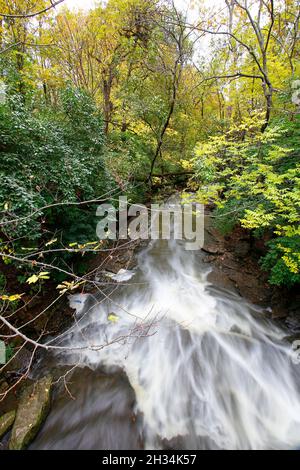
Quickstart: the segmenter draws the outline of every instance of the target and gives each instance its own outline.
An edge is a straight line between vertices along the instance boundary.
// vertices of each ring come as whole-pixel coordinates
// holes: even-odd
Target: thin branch
[[[61,346],[45,344],[41,343],[30,338],[23,334],[19,329],[15,327],[2,316],[0,316],[0,321],[2,321],[9,329],[13,331],[25,341],[31,344],[37,348],[41,348],[47,350],[55,350],[80,351],[87,350],[98,351],[118,342],[120,342],[133,337],[137,337],[137,335],[129,334],[127,335],[121,335],[117,337],[110,341],[100,345],[80,346]],[[140,337],[151,336],[149,335],[138,335]]]
[[[27,220],[31,218],[45,210],[48,209],[55,207],[66,206],[78,206],[97,203],[99,202],[103,202],[107,201],[108,196],[118,190],[114,189],[97,198],[85,201],[63,202],[55,203],[41,207],[30,214],[26,216],[22,217],[20,217],[10,220],[2,222],[0,222],[0,226],[3,226],[8,225],[14,223],[18,223],[22,221]]]
[[[19,41],[19,42],[11,44],[4,49],[2,50],[0,50],[0,54],[3,54],[16,47],[21,46],[19,45],[30,47],[37,47],[35,48],[44,47],[56,47],[56,44],[52,43],[47,44],[43,44],[27,43],[25,42]]]
[[[31,18],[42,14],[57,6],[63,2],[65,1],[63,0],[58,0],[54,3],[53,4],[51,0],[51,5],[39,11],[33,13],[23,14],[8,14],[0,13],[0,16],[6,18]]]
[[[20,40],[19,42],[11,44],[12,45],[8,46],[4,49],[0,51],[0,54],[3,54],[7,52],[15,47],[16,47],[22,44],[22,43]]]
[[[209,77],[205,78],[200,82],[197,85],[197,87],[204,83],[204,82],[216,79],[221,79],[240,78],[240,77],[244,78],[259,79],[263,81],[264,81],[264,78],[262,76],[258,75],[245,74],[243,73],[238,72],[238,73],[227,75],[222,75]]]
[[[266,54],[269,44],[271,35],[275,20],[274,11],[274,4],[273,0],[270,0],[271,7],[269,11],[271,19],[270,26],[269,28],[267,37],[265,46],[264,51]]]

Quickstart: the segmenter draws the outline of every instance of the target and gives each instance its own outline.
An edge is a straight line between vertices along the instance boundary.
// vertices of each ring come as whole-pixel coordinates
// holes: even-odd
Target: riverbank
[[[204,262],[210,265],[212,270],[208,277],[209,281],[221,287],[232,290],[252,303],[264,307],[268,316],[290,329],[292,333],[300,332],[300,294],[298,285],[291,289],[271,285],[268,281],[268,273],[262,270],[260,266],[260,258],[265,252],[264,240],[252,239],[250,232],[240,227],[236,227],[233,232],[228,235],[222,235],[214,226],[214,220],[211,215],[209,208],[206,212],[205,233],[205,243],[203,249],[205,255]]]
[[[0,375],[0,419],[3,418],[2,433],[0,420],[0,450],[8,447],[10,439],[9,433],[19,408],[24,406],[23,398],[32,387],[36,387],[38,381],[32,378],[31,370],[39,359],[42,352],[29,344],[25,345],[21,337],[16,337],[14,341],[15,349],[12,358],[8,360],[7,364]],[[56,284],[50,280],[44,284],[42,293],[37,293],[34,297],[28,296],[28,303],[25,297],[15,320],[15,327],[28,322],[28,327],[24,327],[23,333],[34,339],[42,342],[58,335],[70,327],[75,320],[74,311],[69,305],[68,298],[68,292],[60,298],[57,293]],[[72,293],[100,293],[102,289],[106,296],[119,284],[111,276],[123,270],[128,270],[134,267],[135,263],[134,259],[136,248],[141,245],[141,241],[115,241],[105,250],[92,257],[88,265],[88,275],[84,284]],[[6,268],[6,275],[10,281],[10,286],[14,285],[15,289],[21,289],[17,283],[14,268],[10,269]],[[22,420],[24,426],[25,416]],[[14,419],[10,420],[13,414]]]

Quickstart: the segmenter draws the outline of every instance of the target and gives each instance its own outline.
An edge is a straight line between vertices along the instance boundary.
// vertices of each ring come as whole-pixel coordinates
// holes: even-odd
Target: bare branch
[[[246,74],[238,72],[234,74],[224,75],[218,75],[210,77],[205,78],[200,82],[197,85],[197,87],[204,83],[204,82],[216,79],[222,79],[241,78],[239,77],[243,78],[258,79],[263,81],[263,77],[259,75]]]
[[[63,202],[55,203],[41,207],[30,214],[26,216],[22,217],[20,217],[10,220],[2,222],[0,222],[0,226],[4,226],[15,223],[18,223],[22,221],[30,219],[36,215],[47,209],[54,208],[52,207],[69,206],[79,206],[98,203],[101,202],[105,202],[110,194],[112,194],[117,191],[114,189],[97,198],[85,201]],[[2,211],[5,212],[7,211]]]
[[[45,13],[51,9],[54,8],[63,2],[65,1],[63,0],[57,0],[54,4],[51,0],[51,5],[39,11],[33,13],[21,14],[8,14],[0,13],[0,16],[4,18],[17,18],[15,19],[22,18],[31,18],[42,14]]]
[[[275,20],[274,11],[274,4],[273,0],[270,0],[271,7],[270,8],[270,9],[268,8],[270,14],[271,20],[269,28],[267,37],[265,46],[264,51],[266,54],[269,44],[271,35]]]

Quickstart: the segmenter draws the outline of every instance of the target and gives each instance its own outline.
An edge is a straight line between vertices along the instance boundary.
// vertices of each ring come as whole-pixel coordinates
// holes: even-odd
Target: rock
[[[220,269],[216,268],[215,268],[207,275],[207,280],[214,285],[218,286],[219,287],[231,290],[236,292],[235,284],[231,281],[227,275]]]
[[[201,261],[204,263],[210,263],[214,262],[218,260],[218,256],[216,256],[205,254],[205,255],[201,257]]]
[[[6,380],[2,380],[0,383],[0,394],[5,393],[9,388],[9,386]]]
[[[234,270],[230,268],[228,272],[228,276],[230,280],[234,282],[237,289],[240,295],[255,304],[259,304],[265,306],[269,305],[270,299],[270,290],[269,286],[264,284],[262,280],[254,274],[250,274],[242,270]]]
[[[204,244],[201,250],[210,255],[219,255],[224,253],[223,239],[221,235],[212,225],[212,219],[208,216],[205,217],[204,234]]]
[[[285,323],[289,329],[293,332],[300,332],[300,324],[299,315],[291,313],[289,313],[285,320]]]
[[[4,415],[0,417],[0,439],[7,433],[15,421],[16,413],[15,411],[11,411],[4,414]]]
[[[10,373],[12,370],[15,375],[17,373],[22,374],[23,371],[27,369],[31,361],[32,357],[32,353],[28,350],[26,348],[22,348],[9,362],[6,367],[6,373]]]
[[[234,251],[238,257],[244,257],[249,253],[250,249],[250,244],[248,241],[244,240],[241,240],[237,242],[234,248]]]
[[[272,319],[276,319],[285,318],[287,317],[287,310],[284,306],[280,305],[277,305],[272,308]]]
[[[52,380],[52,376],[46,376],[25,389],[21,396],[9,444],[9,450],[20,450],[26,448],[36,435],[39,430],[42,423],[48,414],[50,407],[51,390]]]
[[[206,244],[202,247],[202,251],[211,255],[220,255],[224,253],[224,250],[221,248],[220,248],[219,244]]]

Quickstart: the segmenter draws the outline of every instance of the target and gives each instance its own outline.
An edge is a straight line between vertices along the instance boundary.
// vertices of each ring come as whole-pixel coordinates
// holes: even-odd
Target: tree
[[[50,5],[46,6],[41,6],[39,10],[33,12],[29,12],[34,6],[36,9],[36,2],[33,2],[26,0],[24,7],[22,4],[22,11],[20,8],[20,12],[16,13],[11,13],[9,9],[8,12],[3,13],[4,9],[1,10],[0,17],[2,17],[8,19],[17,19],[32,18],[43,14],[54,8],[63,2],[65,1],[63,0],[58,0],[55,2],[50,1]],[[31,4],[33,3],[33,6]]]
[[[205,78],[205,80],[228,79],[246,78],[260,81],[262,86],[263,93],[265,100],[265,121],[262,126],[263,132],[266,128],[270,120],[273,104],[274,86],[270,66],[272,55],[271,49],[273,48],[273,33],[275,26],[280,20],[280,15],[282,11],[281,5],[275,8],[273,0],[269,0],[266,2],[255,2],[250,5],[246,0],[240,1],[236,0],[228,1],[227,2],[227,16],[223,21],[212,19],[206,21],[204,20],[195,26],[190,25],[192,28],[204,33],[218,37],[227,37],[229,42],[229,47],[235,52],[233,62],[233,69],[232,73],[225,73]],[[291,45],[289,46],[293,56],[295,52],[295,47],[297,40],[297,31],[299,20],[297,13],[293,24],[294,31],[291,36]],[[254,68],[255,73],[242,70],[244,69],[248,59]],[[236,59],[238,54],[239,60]],[[226,67],[228,71],[228,63]]]

